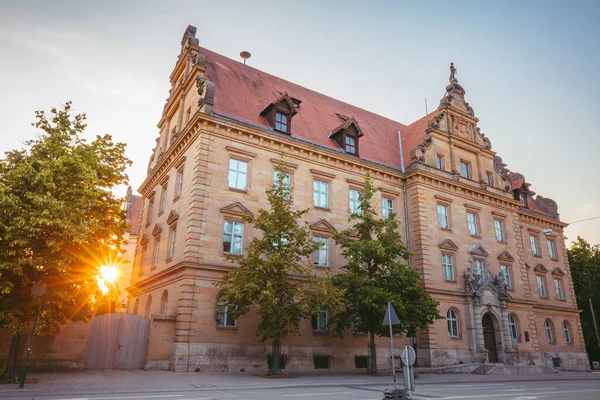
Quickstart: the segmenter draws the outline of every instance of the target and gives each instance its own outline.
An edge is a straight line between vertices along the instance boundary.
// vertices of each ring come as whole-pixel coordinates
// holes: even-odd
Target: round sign
[[[402,362],[406,365],[414,365],[416,359],[416,355],[415,351],[412,347],[407,345],[408,346],[403,347],[401,351],[401,357],[400,355]]]

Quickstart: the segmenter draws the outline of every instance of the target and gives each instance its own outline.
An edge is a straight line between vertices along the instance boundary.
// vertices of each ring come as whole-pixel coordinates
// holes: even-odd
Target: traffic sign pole
[[[391,322],[392,320],[391,310],[392,310],[391,302],[388,302],[388,317],[390,321],[389,327],[390,331],[391,351],[392,368],[393,374],[394,390],[396,390],[396,380],[397,382],[396,375],[394,357],[393,335],[393,326]]]

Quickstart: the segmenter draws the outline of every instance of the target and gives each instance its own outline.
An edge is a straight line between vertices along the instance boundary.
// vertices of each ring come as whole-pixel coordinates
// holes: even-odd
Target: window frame
[[[328,238],[323,236],[313,235],[313,241],[316,243],[324,243],[324,246],[320,246],[313,254],[313,262],[314,266],[319,267],[329,267],[329,247]],[[321,253],[323,250],[325,253],[325,264],[321,264],[320,262]]]
[[[228,189],[236,191],[247,192],[248,190],[249,172],[250,166],[248,160],[243,160],[236,157],[230,156],[228,164],[228,174],[227,172]],[[236,186],[239,182],[240,178],[240,175],[245,175],[243,188]],[[239,170],[240,163],[245,164],[245,172]],[[232,173],[236,174],[235,175],[235,185],[232,185],[231,178]],[[232,166],[235,162],[237,168],[234,170],[232,170]]]
[[[443,155],[439,154],[437,154],[436,157],[436,164],[437,168],[441,170],[445,170],[445,159]]]
[[[238,221],[231,219],[225,218],[223,224],[222,245],[221,247],[223,254],[240,255],[244,254],[244,234],[245,226],[244,222]],[[234,240],[236,236],[240,238],[240,253],[232,252],[234,244]],[[230,234],[231,238],[229,242],[229,251],[225,251],[225,236]],[[235,228],[238,224],[241,228],[241,233],[237,234],[235,232]],[[231,233],[226,232],[226,227],[229,222],[231,225]]]
[[[532,252],[532,254],[536,257],[541,257],[541,250],[539,240],[539,235],[532,233],[529,234],[530,240],[530,248]]]
[[[564,291],[564,287],[562,279],[563,278],[559,278],[553,277],[553,281],[557,298],[560,301],[566,301],[566,299]]]
[[[514,290],[512,276],[512,270],[511,265],[505,264],[501,264],[500,266],[500,270],[503,274],[505,279],[504,282],[505,285],[508,290]],[[506,270],[507,274],[504,274]],[[508,286],[506,283],[508,280]]]
[[[165,288],[161,297],[161,310],[163,315],[168,315],[167,310],[168,312],[168,292]]]
[[[445,281],[450,282],[456,282],[456,278],[454,262],[454,254],[447,252],[442,252],[441,262],[442,266],[442,270],[443,276]],[[447,274],[448,266],[450,269],[448,270],[452,273],[450,278]],[[445,263],[445,258],[449,258],[450,262],[449,265],[446,261]]]
[[[566,320],[563,320],[562,324],[563,336],[567,345],[571,345],[574,343],[573,340],[573,336],[571,332],[571,327],[570,323]]]
[[[350,187],[349,190],[349,208],[350,214],[354,214],[361,215],[360,202],[360,190]],[[356,210],[353,210],[352,204],[355,203],[356,205]],[[352,193],[356,193],[356,199],[353,199]]]
[[[470,236],[475,237],[480,237],[479,215],[480,214],[476,211],[472,210],[467,210],[467,225]],[[475,233],[472,232],[471,227],[473,223],[474,223]],[[471,221],[470,221],[469,217],[471,214],[474,218],[474,222]]]
[[[155,236],[154,237],[153,251],[152,256],[151,269],[155,269],[158,265],[160,253],[160,243],[161,241],[160,234],[159,234]]]
[[[315,208],[317,208],[329,210],[330,194],[329,196],[330,188],[330,182],[322,180],[323,179],[313,178],[313,204]],[[321,197],[324,193],[325,197],[325,203],[324,205],[320,203]],[[322,186],[325,185],[325,192],[322,191]],[[319,204],[317,204],[317,199],[319,200]]]
[[[512,343],[514,345],[516,345],[520,340],[520,332],[519,327],[518,318],[514,313],[510,313],[508,317],[509,331],[511,335]]]
[[[553,261],[558,261],[558,256],[555,239],[551,238],[546,238],[547,242],[548,251],[550,259],[555,260]]]
[[[547,288],[545,276],[540,274],[536,274],[536,281],[538,289],[538,293],[541,298],[547,299],[549,298]]]
[[[486,171],[486,181],[488,186],[493,187],[494,185],[494,181],[492,172],[488,171]]]
[[[394,213],[395,215],[395,199],[392,198],[388,196],[382,195],[382,216],[385,220],[389,217],[390,213]],[[386,202],[388,206],[391,205],[391,207],[386,207]]]
[[[472,179],[472,167],[470,162],[462,159],[460,159],[459,163],[461,174],[462,177],[466,179]],[[465,174],[465,170],[462,166],[466,167],[466,176]]]
[[[175,224],[170,227],[169,232],[168,239],[167,260],[171,260],[174,255],[175,249],[176,239],[177,225]]]
[[[349,135],[345,135],[344,138],[344,149],[346,153],[350,154],[357,155],[357,143],[358,139],[356,137]],[[348,142],[351,141],[351,143]]]
[[[284,133],[289,133],[289,123],[290,117],[288,113],[283,112],[279,110],[275,111],[274,128],[277,131]]]
[[[233,319],[233,324],[229,324],[231,316],[231,312],[229,310],[230,305],[226,301],[221,300],[222,296],[220,294],[217,299],[217,306],[215,310],[215,314],[216,328],[219,329],[237,329],[237,319]],[[219,323],[219,317],[220,313],[222,316]],[[222,311],[218,310],[222,309]]]
[[[549,344],[553,344],[557,342],[555,342],[555,337],[553,328],[553,324],[551,320],[549,319],[545,319],[544,322],[544,329],[546,338]]]
[[[459,312],[454,308],[450,308],[447,312],[446,318],[447,322],[447,328],[451,339],[461,339],[460,330],[459,316]],[[453,332],[455,328],[456,332]]]
[[[311,326],[314,333],[325,333],[329,332],[328,325],[328,309],[325,307],[319,307],[318,313],[312,316],[311,321]],[[324,328],[321,324],[324,315]]]
[[[484,282],[487,277],[487,261],[484,257],[472,257],[471,265],[471,269],[474,275],[480,277],[478,283]],[[479,269],[475,267],[480,264],[481,266],[481,274],[477,274],[477,270]]]
[[[494,229],[496,238],[498,242],[503,243],[507,243],[506,237],[505,224],[505,220],[503,219],[498,218],[494,218]],[[498,230],[497,222],[500,225]]]
[[[155,193],[152,193],[152,195],[148,197],[148,200],[146,214],[146,226],[147,226],[151,223],[154,212],[154,205]]]
[[[447,230],[451,230],[452,228],[450,213],[450,204],[438,202],[436,205],[436,210],[438,222],[440,229]],[[443,226],[440,217],[440,207],[443,207],[446,211],[446,227]]]

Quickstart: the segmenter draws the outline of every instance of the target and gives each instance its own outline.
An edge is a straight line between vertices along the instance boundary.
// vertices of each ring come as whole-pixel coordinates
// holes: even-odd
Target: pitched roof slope
[[[215,91],[213,113],[236,119],[263,128],[270,129],[266,119],[259,114],[271,103],[286,93],[291,97],[301,101],[298,112],[292,119],[292,136],[332,149],[341,150],[334,140],[328,137],[330,132],[341,124],[342,120],[339,115],[350,118],[354,117],[364,135],[360,140],[360,158],[400,169],[399,145],[397,131],[402,130],[404,153],[404,160],[406,167],[410,162],[409,153],[412,143],[420,144],[426,133],[420,130],[421,126],[427,127],[426,119],[418,128],[409,129],[405,134],[407,126],[401,123],[327,96],[264,72],[201,47],[199,52],[206,57],[206,76],[215,84]]]

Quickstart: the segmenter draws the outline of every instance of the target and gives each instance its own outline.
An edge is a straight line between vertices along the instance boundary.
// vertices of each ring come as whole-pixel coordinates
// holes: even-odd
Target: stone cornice
[[[568,224],[554,219],[519,208],[518,212],[519,214],[519,220],[523,222],[539,225],[543,228],[550,227],[548,228],[560,230],[562,233],[562,229],[568,226]]]

